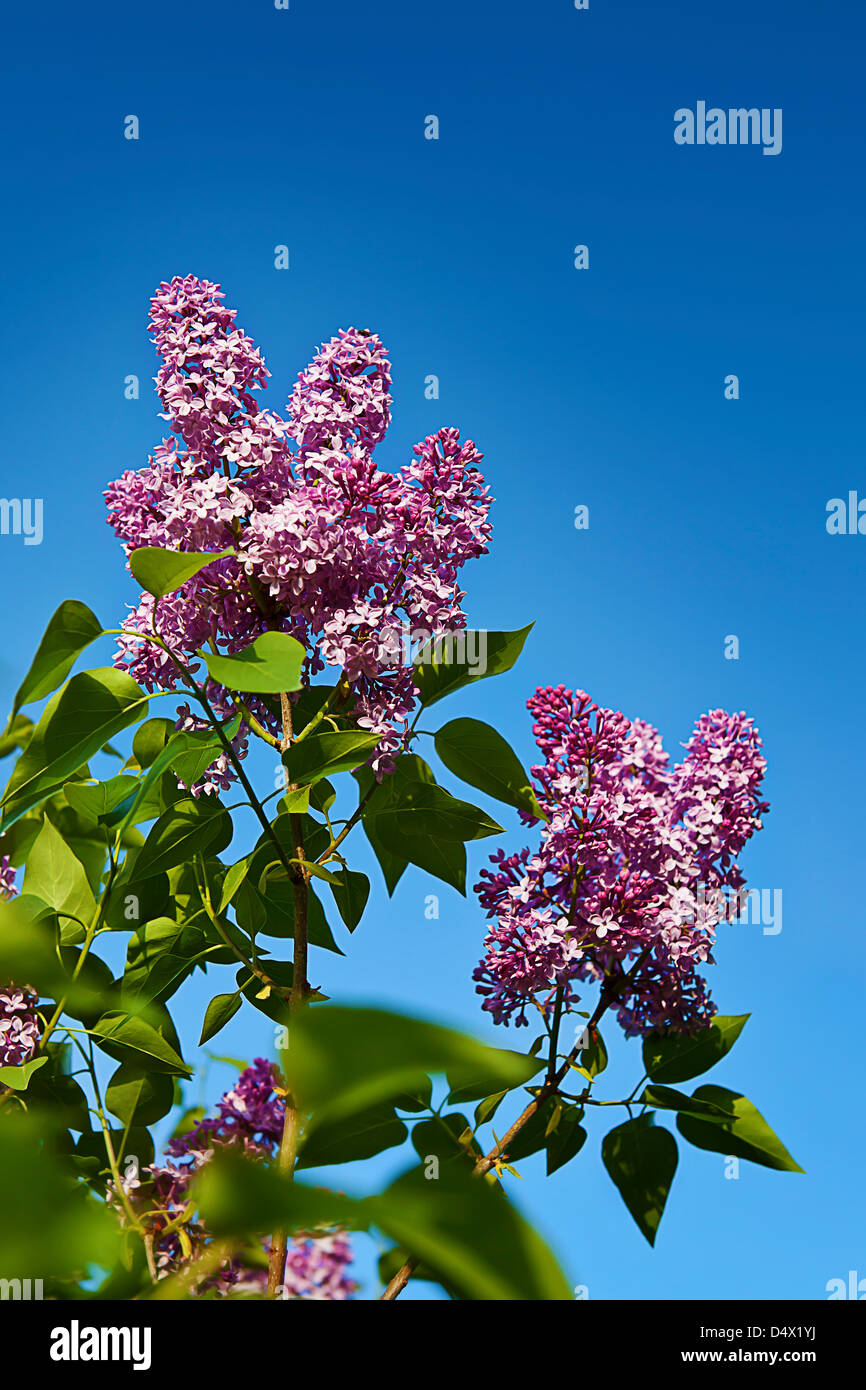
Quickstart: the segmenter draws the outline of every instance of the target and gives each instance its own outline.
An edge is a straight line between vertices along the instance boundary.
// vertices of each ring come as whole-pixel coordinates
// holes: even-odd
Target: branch
[[[308,897],[309,871],[304,869],[303,817],[294,812],[290,817],[293,856],[301,866],[300,871],[292,876],[294,907],[293,981],[289,1003],[290,1020],[306,1002],[309,991],[307,979],[308,931]],[[285,1114],[277,1168],[290,1181],[293,1175],[301,1119],[288,1092],[285,1099]],[[267,1291],[269,1297],[276,1298],[283,1281],[287,1251],[287,1231],[282,1229],[274,1233],[269,1254]],[[282,752],[286,751],[293,741],[291,702],[289,696],[283,692],[281,699],[283,727]],[[287,787],[287,793],[296,790],[296,785]]]

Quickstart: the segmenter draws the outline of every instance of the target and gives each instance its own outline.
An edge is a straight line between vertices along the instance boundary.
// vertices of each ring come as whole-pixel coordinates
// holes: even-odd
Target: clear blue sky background
[[[147,300],[160,280],[189,272],[221,282],[273,371],[268,403],[279,409],[316,344],[350,323],[378,331],[393,353],[395,409],[381,464],[398,467],[418,437],[453,423],[479,443],[496,500],[493,553],[464,571],[473,626],[537,625],[518,668],[436,709],[490,719],[529,763],[534,748],[524,701],[536,684],[562,681],[658,726],[674,754],[701,712],[720,705],[753,713],[765,738],[771,816],[744,860],[752,886],[783,889],[783,932],[723,927],[712,982],[722,1013],[754,1012],[743,1038],[712,1079],[748,1093],[809,1174],[803,1178],[742,1165],[739,1181],[724,1180],[722,1158],[686,1147],[654,1253],[646,1246],[601,1166],[598,1112],[581,1159],[546,1181],[540,1158],[523,1163],[514,1195],[592,1297],[824,1297],[827,1279],[866,1269],[861,1168],[863,1113],[862,737],[864,537],[826,534],[826,500],[866,486],[863,464],[862,6],[739,0],[726,5],[540,2],[292,0],[287,13],[267,1],[70,6],[52,1],[6,12],[1,100],[7,205],[2,224],[4,421],[2,495],[44,498],[44,544],[0,537],[4,635],[0,692],[7,705],[50,614],[64,596],[81,597],[111,626],[135,597],[99,495],[111,477],[143,465],[162,428],[150,382],[157,362],[146,335]],[[470,976],[484,935],[478,906],[442,886],[440,920],[425,920],[424,897],[438,886],[411,870],[389,903],[378,877],[368,917],[341,960],[317,951],[311,975],[331,996],[414,1009],[514,1045],[482,1015]],[[756,148],[680,148],[673,142],[674,110],[697,103],[783,108],[783,153],[772,159]],[[270,1024],[247,1009],[213,1046],[247,1058],[270,1049]],[[192,1054],[204,1005],[229,973],[183,990],[175,1009]],[[609,1095],[639,1079],[639,1046],[615,1047]],[[212,1064],[204,1088],[211,1100],[231,1081],[229,1068]],[[400,1169],[406,1156],[392,1153],[368,1167],[374,1176]],[[574,244],[590,246],[590,270],[572,268]],[[290,246],[291,270],[273,269],[275,244]],[[141,377],[141,400],[123,399],[127,373]],[[423,139],[424,116],[440,117],[440,141]],[[329,1175],[357,1191],[365,1176],[342,1169]],[[140,141],[123,139],[123,118],[139,115]],[[723,659],[725,635],[740,636],[740,660]],[[726,374],[740,376],[740,400],[723,399]],[[574,507],[590,506],[590,530],[574,530]],[[439,375],[441,399],[424,399],[426,374]],[[506,809],[509,847],[524,836]]]

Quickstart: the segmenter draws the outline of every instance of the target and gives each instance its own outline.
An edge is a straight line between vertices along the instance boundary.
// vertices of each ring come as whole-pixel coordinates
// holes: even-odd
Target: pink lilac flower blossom
[[[698,720],[682,761],[672,767],[655,728],[595,704],[586,693],[559,686],[538,689],[528,703],[544,762],[531,768],[537,797],[544,814],[538,850],[491,856],[495,869],[482,871],[476,890],[491,922],[485,941],[485,956],[474,974],[484,1005],[498,1023],[526,1025],[532,1004],[547,1011],[560,989],[566,1010],[577,1007],[577,984],[624,982],[613,1006],[627,1036],[670,1028],[688,1032],[706,1024],[716,1011],[699,968],[711,962],[722,891],[745,883],[736,858],[769,808],[759,795],[766,764],[753,720],[716,709]],[[637,968],[627,985],[624,976]]]
[[[160,1279],[172,1274],[200,1250],[209,1237],[201,1221],[187,1221],[184,1227],[189,1253],[185,1254],[179,1232],[160,1233],[182,1214],[189,1201],[189,1185],[196,1174],[220,1148],[238,1149],[251,1158],[264,1161],[274,1158],[281,1139],[285,1110],[284,1098],[276,1089],[279,1077],[274,1065],[259,1057],[241,1073],[235,1086],[221,1097],[215,1116],[204,1118],[184,1134],[169,1141],[165,1163],[151,1165],[144,1173],[153,1187],[148,1209],[157,1208],[159,1214],[153,1222],[155,1265]],[[328,1231],[318,1235],[299,1235],[289,1241],[282,1293],[288,1299],[347,1300],[358,1288],[346,1272],[353,1259],[351,1244],[343,1231]],[[268,1273],[234,1258],[227,1262],[207,1284],[207,1288],[219,1294],[265,1295]],[[143,1183],[136,1177],[121,1179],[127,1196],[134,1202],[138,1197]],[[113,1184],[109,1184],[109,1196],[115,1206],[119,1203]]]
[[[19,1066],[31,1060],[37,1052],[40,1035],[40,1024],[35,1010],[39,996],[27,987],[19,987],[9,984],[0,990],[0,1066]],[[10,900],[18,891],[15,881],[15,872],[8,855],[0,858],[0,900]]]
[[[163,359],[155,383],[173,434],[159,444],[143,470],[126,472],[106,490],[108,519],[129,554],[144,545],[183,550],[234,551],[158,602],[146,593],[126,620],[115,660],[147,689],[180,690],[184,684],[172,659],[146,636],[154,631],[199,676],[198,652],[205,644],[229,653],[241,650],[268,628],[288,632],[306,646],[308,679],[330,666],[342,670],[350,692],[342,710],[381,739],[371,762],[378,775],[392,769],[417,698],[411,668],[403,664],[394,631],[457,632],[466,626],[459,576],[463,563],[486,552],[490,538],[489,493],[478,467],[482,455],[454,429],[442,429],[414,446],[414,458],[395,473],[379,470],[372,458],[390,423],[391,377],[387,354],[377,335],[350,327],[322,346],[295,383],[285,419],[261,408],[256,397],[269,375],[254,343],[238,329],[218,286],[189,275],[162,284],[151,304],[152,338]],[[227,785],[232,773],[223,758],[196,791]],[[273,708],[260,701],[254,716],[270,733],[279,733]],[[234,697],[221,691],[221,707],[231,713]],[[244,724],[237,745],[244,750],[248,730]],[[187,707],[180,714],[186,728],[192,717]]]

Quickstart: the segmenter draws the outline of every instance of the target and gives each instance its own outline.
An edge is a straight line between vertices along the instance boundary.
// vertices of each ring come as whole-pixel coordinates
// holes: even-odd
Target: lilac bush
[[[158,394],[169,429],[142,470],[126,472],[105,491],[109,517],[142,593],[121,627],[106,630],[86,604],[65,599],[52,618],[15,698],[2,747],[17,757],[0,806],[0,1183],[15,1192],[34,1161],[46,1210],[70,1212],[75,1236],[0,1223],[0,1277],[20,1278],[22,1260],[53,1268],[52,1298],[248,1298],[343,1301],[354,1297],[352,1234],[379,1242],[381,1300],[394,1301],[411,1278],[433,1280],[459,1299],[570,1300],[571,1282],[513,1202],[516,1166],[543,1153],[550,1174],[579,1157],[591,1122],[622,1117],[601,1139],[602,1162],[645,1239],[654,1243],[678,1162],[677,1134],[694,1147],[796,1172],[796,1162],[746,1096],[714,1085],[679,1091],[732,1049],[749,1016],[719,1014],[707,983],[722,895],[743,890],[740,853],[762,824],[765,759],[753,719],[716,709],[698,719],[680,762],[672,762],[654,728],[562,685],[537,689],[528,702],[541,759],[528,775],[509,743],[484,720],[461,717],[427,728],[439,701],[515,666],[532,625],[509,631],[468,630],[461,570],[490,545],[490,497],[475,444],[448,427],[427,436],[393,473],[373,459],[390,423],[391,371],[382,341],[367,330],[342,329],[299,375],[282,415],[258,404],[269,372],[215,283],[189,276],[162,283],[150,306]],[[359,826],[391,895],[411,865],[465,896],[469,845],[506,832],[489,811],[451,793],[421,754],[427,738],[444,769],[537,832],[535,848],[495,851],[475,890],[489,921],[475,983],[493,1023],[538,1029],[523,1051],[491,1046],[427,1019],[331,999],[328,959],[349,953],[376,897],[354,854]],[[173,1113],[194,1070],[172,1015],[175,994],[198,971],[221,979],[202,1016],[197,1046],[208,1044],[244,1009],[280,1060],[257,1057],[208,1116],[177,1124],[159,1161],[151,1128]],[[607,1090],[607,1016],[641,1049],[641,1078],[626,1096]],[[280,756],[279,786],[261,796],[244,760],[254,738]],[[365,1163],[412,1141],[404,1172],[380,1191]],[[70,674],[82,652],[111,633],[114,664]],[[351,1164],[347,1192],[304,1180],[305,1171]],[[166,696],[172,718],[148,717],[148,704]],[[108,1271],[96,1290],[84,1270]],[[46,700],[35,724],[22,710]]]

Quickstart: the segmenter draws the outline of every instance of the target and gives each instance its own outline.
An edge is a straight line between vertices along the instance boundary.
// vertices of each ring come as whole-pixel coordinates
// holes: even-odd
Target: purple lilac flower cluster
[[[209,1236],[201,1222],[184,1222],[183,1230],[160,1234],[182,1214],[189,1201],[189,1187],[193,1177],[218,1148],[235,1147],[251,1157],[266,1160],[274,1157],[281,1139],[285,1109],[276,1068],[264,1059],[257,1058],[219,1102],[216,1116],[205,1118],[184,1134],[168,1142],[166,1163],[151,1165],[147,1171],[152,1181],[151,1199],[157,1213],[149,1218],[154,1234],[154,1257],[159,1277],[167,1277],[198,1252]],[[344,1300],[350,1298],[358,1286],[346,1275],[353,1258],[350,1242],[343,1232],[328,1231],[320,1235],[299,1235],[289,1242],[283,1285],[285,1298]],[[233,1258],[206,1286],[217,1293],[264,1293],[267,1285],[267,1271],[251,1267]],[[139,1177],[123,1178],[126,1194],[134,1202],[143,1185]]]
[[[168,646],[196,670],[195,653],[206,643],[229,653],[243,648],[267,628],[289,632],[306,646],[308,677],[331,665],[342,668],[352,697],[346,707],[360,726],[382,735],[372,763],[378,774],[390,770],[417,695],[410,668],[403,664],[397,632],[453,632],[466,626],[458,575],[465,560],[485,554],[492,529],[487,519],[491,499],[478,468],[482,455],[454,429],[442,429],[414,447],[415,458],[395,474],[377,469],[372,456],[390,423],[390,367],[384,347],[376,335],[352,327],[322,346],[293,389],[285,419],[259,407],[256,396],[269,374],[254,343],[235,326],[236,310],[226,308],[218,285],[189,276],[161,284],[151,307],[152,338],[163,359],[155,383],[174,436],[164,439],[142,470],[125,472],[106,492],[110,523],[129,553],[142,546],[232,552],[158,602],[145,593],[123,626],[131,635],[156,630]],[[116,661],[147,688],[176,689],[179,676],[169,657],[143,636],[122,636]],[[224,757],[211,769],[205,787],[227,786],[231,777]],[[263,701],[252,699],[249,707],[263,725],[276,733],[275,716]],[[211,683],[208,688],[221,710],[231,710],[231,697]],[[244,723],[235,746],[242,755],[250,732]],[[180,714],[187,727],[195,721],[185,706]]]
[[[35,1009],[39,996],[27,987],[19,988],[9,984],[0,990],[0,1066],[18,1066],[30,1061],[36,1054],[40,1038],[39,1022]],[[8,900],[16,895],[15,872],[7,855],[0,859],[0,899]]]
[[[527,1007],[549,1008],[560,988],[566,1009],[577,1006],[576,981],[614,983],[637,968],[615,1001],[619,1021],[628,1037],[671,1027],[682,1032],[704,1026],[716,1011],[698,968],[710,962],[721,890],[744,885],[736,857],[769,809],[759,794],[766,765],[755,723],[744,715],[717,710],[699,718],[682,762],[672,767],[655,728],[594,704],[586,693],[559,687],[539,688],[528,702],[543,763],[531,769],[543,815],[539,849],[491,856],[496,869],[483,871],[476,892],[493,923],[484,941],[486,953],[473,976],[496,1023],[528,1024]]]

